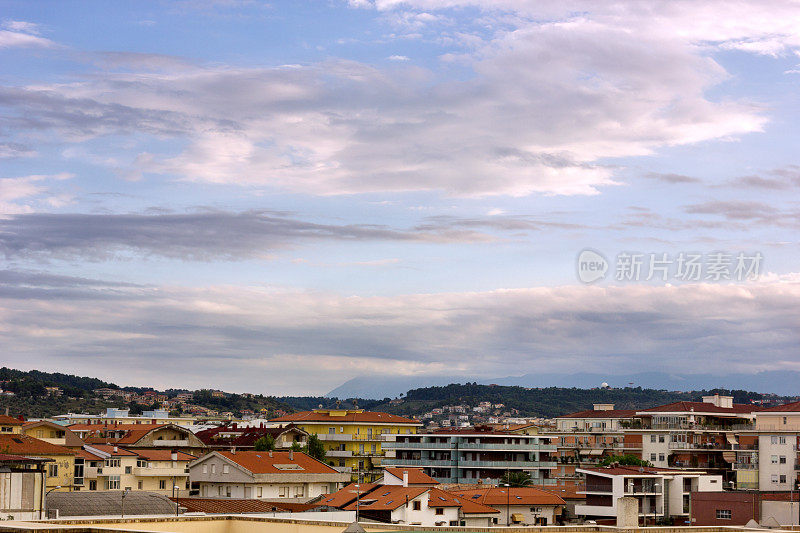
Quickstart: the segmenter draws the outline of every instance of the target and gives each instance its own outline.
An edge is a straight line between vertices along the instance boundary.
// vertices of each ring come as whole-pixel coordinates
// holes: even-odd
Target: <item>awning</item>
[[[726,435],[727,442],[730,444],[738,444],[738,440],[736,436],[732,434],[728,433]]]
[[[517,513],[513,513],[511,516],[512,522],[518,523],[519,522],[523,522],[524,518],[523,514]]]
[[[723,460],[727,462],[732,463],[736,461],[736,453],[732,451],[724,451],[722,457],[723,455]]]
[[[604,452],[604,450],[600,449],[594,449],[589,451],[589,455],[602,455]]]

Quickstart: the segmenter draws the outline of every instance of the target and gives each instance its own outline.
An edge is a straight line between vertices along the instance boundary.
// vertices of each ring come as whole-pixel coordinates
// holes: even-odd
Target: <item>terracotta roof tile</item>
[[[278,451],[269,452],[265,451],[241,451],[234,453],[227,451],[217,451],[216,453],[236,463],[255,474],[277,474],[301,472],[305,474],[338,474],[339,472],[327,465],[303,453]],[[302,470],[289,468],[288,464],[299,466]]]
[[[631,418],[636,416],[637,410],[595,410],[591,409],[560,416],[559,419],[568,418]]]
[[[274,503],[256,499],[208,498],[177,498],[178,502],[181,507],[185,507],[189,512],[199,512],[211,514],[231,514],[254,513],[267,513],[275,511],[283,512],[290,511],[280,503]],[[176,498],[170,498],[173,502]]]
[[[530,487],[489,487],[476,489],[453,491],[453,493],[464,498],[468,498],[485,505],[500,505],[505,506],[508,500],[513,504],[524,505],[564,505],[565,501],[560,497],[553,493],[539,489]]]
[[[758,412],[771,413],[797,412],[800,412],[800,401],[771,407],[762,409]]]
[[[342,508],[351,502],[355,501],[357,494],[364,494],[369,492],[379,485],[372,483],[362,483],[357,490],[355,484],[351,483],[334,493],[323,495],[320,498],[317,503],[338,508]]]
[[[4,414],[0,414],[0,425],[13,426],[20,426],[24,424],[24,422],[18,419]]]
[[[13,455],[32,456],[65,455],[74,455],[75,452],[64,447],[57,445],[25,435],[7,434],[0,434],[0,450]]]
[[[474,499],[470,497],[464,497],[460,495],[434,488],[430,489],[428,505],[429,508],[444,507],[461,507],[463,514],[485,514],[498,513],[498,510]]]
[[[389,473],[395,477],[402,480],[403,478],[404,472],[408,472],[408,484],[427,485],[435,485],[439,483],[438,481],[424,473],[421,468],[385,467],[384,471]]]
[[[432,489],[424,487],[406,487],[398,486],[380,485],[367,494],[362,494],[359,503],[360,510],[393,510],[405,504],[406,499],[411,500]],[[346,506],[343,510],[356,510],[356,503],[354,502]]]

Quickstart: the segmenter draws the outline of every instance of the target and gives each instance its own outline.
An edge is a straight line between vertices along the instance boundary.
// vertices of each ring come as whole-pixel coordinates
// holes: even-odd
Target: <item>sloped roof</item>
[[[39,421],[25,422],[23,426],[23,432],[27,433],[32,429],[40,427],[45,427],[57,430],[60,430],[64,432],[65,445],[69,447],[79,447],[83,445],[83,442],[78,435],[73,432],[70,428],[47,420],[41,420]]]
[[[170,461],[172,451],[165,449],[136,449],[135,454],[150,461]],[[198,458],[197,457],[188,453],[177,451],[177,461],[192,461]]]
[[[353,482],[334,493],[322,495],[317,503],[337,508],[341,508],[354,501],[359,493],[362,495],[368,493],[379,485],[372,483],[362,483],[357,490]]]
[[[22,463],[26,464],[35,463],[42,463],[52,461],[52,459],[40,459],[32,458],[16,455],[0,454],[0,464],[18,464]]]
[[[382,412],[358,411],[348,410],[346,414],[338,415],[330,415],[331,412],[344,413],[344,410],[339,411],[333,410],[304,411],[269,420],[272,422],[291,422],[300,423],[304,422],[361,423],[409,424],[421,425],[420,421]]]
[[[656,476],[674,474],[678,473],[685,474],[689,474],[706,473],[701,469],[684,469],[668,468],[631,466],[622,465],[618,466],[613,466],[589,468],[580,468],[580,470],[599,474],[612,475],[645,476]]]
[[[47,494],[47,509],[59,509],[60,516],[87,516],[110,515],[120,516],[122,511],[122,497],[123,491],[94,491],[54,492]],[[165,496],[159,494],[143,491],[130,491],[125,498],[124,505],[124,515],[175,515],[176,504],[172,502]]]
[[[118,447],[114,445],[100,444],[90,444],[91,447],[114,456],[136,456],[137,453]]]
[[[406,487],[398,486],[380,485],[367,494],[362,494],[359,503],[360,510],[394,510],[405,504],[407,500],[411,500],[426,492],[431,489],[424,487]],[[356,502],[352,502],[343,509],[345,510],[356,510]]]
[[[553,493],[539,489],[530,487],[487,487],[465,490],[452,491],[452,493],[465,499],[469,499],[485,505],[492,506],[500,505],[504,506],[509,502],[513,505],[564,505],[565,501],[560,497]]]
[[[295,432],[304,436],[308,433],[290,423],[285,426],[265,428],[266,427],[242,427],[222,426],[207,429],[194,433],[206,446],[229,447],[233,446],[247,448],[253,447],[257,440],[268,435],[276,439],[281,435],[287,432]],[[225,436],[221,436],[224,432]]]
[[[429,495],[428,508],[445,507],[460,507],[463,514],[485,514],[500,513],[497,509],[471,498],[467,498],[435,488],[431,488]]]
[[[13,455],[32,456],[67,455],[75,455],[75,452],[67,448],[25,435],[9,434],[0,434],[0,449]]]
[[[24,422],[18,419],[4,414],[0,414],[0,425],[11,426],[20,426],[24,424]]]
[[[758,412],[767,413],[773,413],[796,412],[800,412],[800,401],[794,402],[762,409]]]
[[[293,473],[314,474],[339,474],[339,472],[327,465],[301,452],[275,451],[271,452],[265,451],[239,451],[235,453],[228,451],[217,451],[216,453],[236,463],[254,474],[289,474]]]
[[[438,481],[424,473],[422,468],[411,468],[391,467],[387,467],[383,470],[402,480],[405,472],[408,472],[408,483],[418,485],[435,485],[439,483]]]
[[[181,507],[185,507],[190,512],[199,512],[211,514],[232,514],[255,513],[267,513],[275,511],[284,512],[289,511],[280,503],[268,502],[256,499],[211,498],[170,498],[171,501],[177,501]]]

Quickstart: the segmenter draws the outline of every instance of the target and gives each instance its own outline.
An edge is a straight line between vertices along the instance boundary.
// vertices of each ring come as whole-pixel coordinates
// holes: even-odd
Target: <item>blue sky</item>
[[[759,2],[546,2],[462,0],[267,2],[243,0],[117,3],[0,1],[0,313],[5,365],[95,375],[123,384],[220,388],[273,394],[324,393],[352,376],[369,374],[470,377],[570,371],[645,371],[718,372],[721,360],[730,372],[798,369],[798,246],[800,163],[796,154],[800,72],[800,6],[775,1],[767,12]],[[621,253],[763,254],[758,280],[615,281],[614,259]],[[612,266],[607,278],[586,286],[576,278],[576,256],[587,247],[601,252]]]

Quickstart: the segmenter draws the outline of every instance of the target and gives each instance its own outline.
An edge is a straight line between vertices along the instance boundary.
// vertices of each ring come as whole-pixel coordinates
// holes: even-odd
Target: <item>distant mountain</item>
[[[491,378],[449,377],[443,376],[421,377],[399,376],[395,377],[375,376],[361,376],[351,379],[328,393],[325,397],[382,399],[388,397],[397,397],[412,389],[435,386],[441,386],[453,383],[461,384],[466,383],[491,384],[537,388],[556,387],[596,388],[606,383],[615,388],[630,387],[677,391],[693,391],[715,389],[738,389],[785,396],[800,395],[800,372],[790,371],[766,371],[753,374],[729,374],[723,375],[701,374],[675,374],[659,372],[651,372],[621,375],[590,373],[560,374],[536,374]]]

